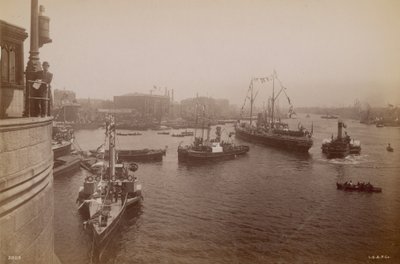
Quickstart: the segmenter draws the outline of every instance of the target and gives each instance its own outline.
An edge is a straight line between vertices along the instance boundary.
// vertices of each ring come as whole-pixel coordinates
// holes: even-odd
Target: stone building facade
[[[114,104],[115,108],[122,109],[130,109],[134,110],[141,116],[145,118],[150,118],[161,119],[169,114],[170,104],[170,100],[169,96],[154,95],[148,94],[142,94],[137,93],[133,94],[128,94],[120,96],[114,96]]]
[[[22,116],[24,104],[24,91],[25,87],[24,82],[24,55],[23,44],[28,35],[24,29],[13,25],[1,20],[0,21],[0,44],[1,48],[0,67],[0,118]]]

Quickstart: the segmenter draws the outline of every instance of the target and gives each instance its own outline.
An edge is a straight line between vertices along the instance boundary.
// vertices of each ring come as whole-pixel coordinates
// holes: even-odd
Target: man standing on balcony
[[[44,117],[47,111],[47,116],[50,116],[50,106],[52,103],[52,98],[50,86],[53,76],[53,74],[48,71],[49,65],[50,64],[46,61],[45,60],[42,64],[43,71],[38,71],[37,74],[36,79],[41,81],[40,85],[36,91],[35,90],[37,97],[44,98],[40,100],[33,100],[37,102],[35,102],[34,111],[36,116],[39,116]]]

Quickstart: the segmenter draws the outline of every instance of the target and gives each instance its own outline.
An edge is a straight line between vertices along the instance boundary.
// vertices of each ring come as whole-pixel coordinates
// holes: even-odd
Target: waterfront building
[[[24,68],[23,43],[28,35],[24,29],[4,21],[0,21],[1,68],[0,93],[0,221],[0,263],[60,263],[54,252],[54,214],[53,179],[53,154],[51,145],[52,117],[37,117],[29,116],[27,91],[24,79]],[[31,47],[29,61],[26,70],[27,84],[35,71],[40,70],[39,51],[39,45],[49,42],[49,37],[46,41],[46,28],[48,37],[48,17],[39,16],[38,0],[31,0]]]
[[[63,89],[64,90],[58,89],[54,89],[54,91],[53,106],[56,108],[60,108],[64,105],[68,104],[77,103],[76,95],[74,91]]]
[[[169,114],[170,104],[170,97],[167,95],[161,95],[145,94],[136,93],[132,94],[127,94],[119,96],[114,96],[114,104],[117,108],[122,109],[130,109],[135,111],[140,117],[147,119],[153,119],[160,120],[165,117]]]
[[[58,108],[54,108],[53,111],[52,116],[54,116],[55,121],[68,122],[77,122],[79,119],[79,113],[80,105],[76,103],[68,103],[70,104],[65,104],[62,106]]]
[[[55,121],[70,122],[76,122],[78,119],[78,113],[80,106],[77,102],[75,92],[68,90],[64,89],[62,90],[58,89],[54,89],[53,104],[53,109],[52,116],[54,116]]]
[[[193,119],[196,112],[196,108],[200,111],[199,109],[203,109],[203,105],[206,112],[208,113],[208,117],[216,119],[229,117],[230,111],[229,100],[225,99],[216,99],[208,97],[197,97],[195,98],[191,98],[185,99],[181,101],[181,108],[180,113],[182,118],[189,120]]]

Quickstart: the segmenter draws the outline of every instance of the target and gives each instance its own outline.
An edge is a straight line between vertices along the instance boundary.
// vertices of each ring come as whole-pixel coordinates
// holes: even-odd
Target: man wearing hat
[[[33,85],[33,91],[36,97],[44,98],[50,100],[39,100],[37,99],[33,100],[33,111],[35,116],[39,116],[44,117],[47,109],[47,115],[50,116],[50,104],[52,100],[50,86],[53,76],[53,74],[48,71],[49,65],[48,61],[43,61],[42,66],[43,70],[36,73],[36,85],[38,86]]]

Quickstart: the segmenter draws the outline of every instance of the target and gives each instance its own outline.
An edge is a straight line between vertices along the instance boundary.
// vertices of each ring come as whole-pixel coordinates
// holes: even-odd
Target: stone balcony
[[[53,155],[51,145],[52,117],[42,118],[35,117],[33,118],[24,118],[4,119],[0,120],[0,263],[58,263],[58,259],[54,254],[54,205],[53,182]]]

